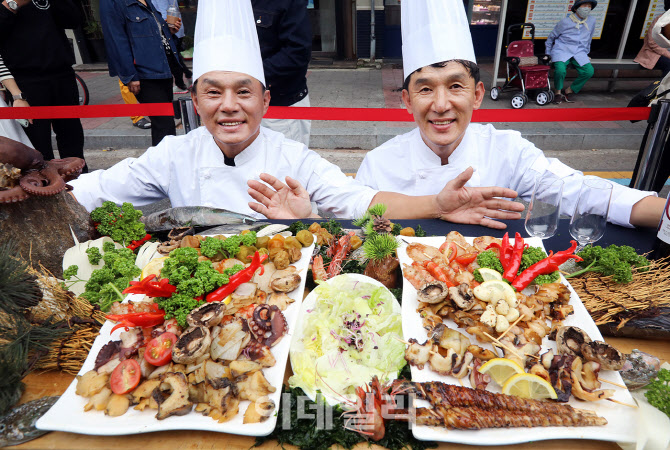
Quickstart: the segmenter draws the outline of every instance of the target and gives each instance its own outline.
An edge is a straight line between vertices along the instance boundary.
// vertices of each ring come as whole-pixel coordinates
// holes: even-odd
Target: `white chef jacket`
[[[439,193],[447,183],[471,165],[476,171],[466,185],[472,187],[498,186],[514,189],[524,200],[530,200],[536,178],[547,171],[564,180],[561,214],[573,215],[583,178],[582,173],[567,166],[554,158],[546,158],[543,153],[517,131],[497,130],[491,125],[470,124],[461,142],[449,158],[448,164],[442,165],[439,157],[424,143],[418,128],[394,138],[367,154],[355,178],[366,185],[378,190],[398,192],[408,195],[431,195]],[[636,190],[613,183],[613,189],[608,217],[609,221],[616,224],[631,227],[629,220],[633,204],[645,197],[657,193]]]
[[[70,182],[76,199],[89,211],[101,205],[103,201],[109,200],[118,204],[129,202],[136,206],[142,206],[169,197],[173,207],[188,206],[206,206],[220,208],[261,218],[264,217],[249,208],[248,202],[254,201],[248,193],[247,180],[259,178],[260,173],[265,172],[273,175],[283,181],[287,175],[298,180],[310,194],[310,198],[322,209],[340,218],[355,218],[364,214],[377,191],[365,186],[342,173],[340,169],[300,143],[287,139],[281,134],[262,127],[259,136],[243,151],[234,158],[235,166],[225,166],[223,154],[205,127],[201,127],[183,136],[167,136],[156,146],[150,148],[138,158],[127,158],[108,169],[85,174]]]

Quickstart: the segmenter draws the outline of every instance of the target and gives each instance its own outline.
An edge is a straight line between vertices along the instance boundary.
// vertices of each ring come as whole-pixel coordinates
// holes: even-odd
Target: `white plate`
[[[76,381],[75,379],[58,401],[35,425],[40,429],[95,435],[123,435],[168,430],[204,430],[252,436],[262,436],[270,434],[275,428],[277,417],[274,412],[264,423],[243,424],[243,415],[250,402],[241,400],[238,413],[232,420],[222,423],[194,411],[184,416],[172,416],[162,420],[155,419],[156,410],[137,411],[131,407],[124,415],[117,417],[108,417],[101,411],[83,411],[88,399],[75,394]],[[276,404],[275,412],[280,406],[280,399],[292,331],[296,324],[304,291],[308,265],[313,249],[313,245],[302,249],[302,258],[294,264],[301,276],[300,286],[288,295],[295,300],[284,312],[290,332],[271,350],[277,362],[273,367],[264,369],[264,375],[276,391],[268,397]],[[108,320],[101,329],[79,374],[83,374],[93,369],[96,356],[103,345],[113,339],[119,340],[120,329],[110,335],[110,331],[113,326]],[[144,297],[138,295],[138,300]]]
[[[309,319],[308,311],[314,308],[319,294],[313,290],[304,300],[301,307],[300,315],[301,319],[297,325],[291,343],[290,352],[291,363],[293,367],[293,360],[294,354],[304,351],[304,347],[302,340],[304,333],[305,324]],[[328,280],[325,282],[330,283],[341,277],[345,277],[354,281],[370,283],[380,287],[385,287],[382,283],[374,279],[364,275],[358,274],[343,274]],[[342,403],[343,399],[340,394],[332,392],[322,392],[324,398],[329,405],[334,405]],[[389,293],[393,299],[393,312],[396,314],[401,314],[401,309],[400,305],[393,294]],[[314,402],[317,394],[314,389],[308,389],[303,392]],[[387,375],[389,381],[393,380],[397,378],[397,373],[392,373]]]
[[[620,442],[634,442],[636,434],[637,409],[632,408],[604,400],[596,402],[584,402],[573,399],[568,403],[576,408],[592,410],[608,420],[608,424],[604,426],[580,427],[553,427],[485,429],[476,431],[454,430],[439,427],[413,426],[413,434],[418,439],[480,445],[503,445],[551,439],[590,439]],[[415,338],[422,344],[428,338],[420,317],[416,311],[418,304],[416,290],[407,280],[403,278],[404,283],[402,309],[404,338]],[[602,336],[588,312],[571,286],[562,278],[563,283],[567,284],[571,293],[570,303],[574,308],[574,313],[565,320],[563,324],[577,326],[584,330],[593,340],[602,340]],[[461,385],[455,377],[441,376],[429,369],[428,363],[421,371],[416,366],[411,366],[412,380],[417,382],[438,381],[456,385]],[[602,389],[615,389],[614,399],[632,405],[636,404],[627,390],[603,383]],[[444,241],[445,237],[411,238],[403,237],[406,242],[420,242],[424,244],[439,247]],[[600,379],[613,381],[623,385],[620,375],[615,371],[602,371],[599,376]],[[406,254],[407,245],[402,242],[398,252],[400,263],[411,264],[412,260]],[[524,241],[533,247],[544,247],[540,238],[529,238]],[[458,330],[470,338],[472,343],[480,345],[485,348],[493,348],[488,344],[483,344],[463,330]],[[545,338],[543,345],[543,351],[550,348],[556,351],[556,343]],[[501,391],[493,382],[486,388],[496,393]],[[444,322],[451,328],[457,328],[456,324],[450,320]],[[469,378],[462,379],[464,385],[469,386]],[[471,243],[473,238],[465,238]],[[427,406],[422,402],[418,406]],[[556,251],[565,249],[552,249]]]

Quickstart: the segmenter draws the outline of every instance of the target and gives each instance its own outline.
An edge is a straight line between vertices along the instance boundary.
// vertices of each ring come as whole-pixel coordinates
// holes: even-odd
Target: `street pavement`
[[[595,173],[624,184],[630,180],[647,122],[631,123],[627,121],[608,122],[602,121],[585,122],[494,123],[497,129],[516,129],[543,150],[548,157],[557,157],[570,166],[583,171]],[[339,63],[338,68],[311,65],[307,76],[311,107],[384,108],[403,108],[401,94],[403,72],[400,64],[382,64],[357,66],[353,63]],[[414,123],[338,121],[315,121],[311,129],[310,147],[348,173],[355,174],[366,152],[393,137],[411,130]],[[91,169],[107,168],[123,158],[139,156],[150,144],[150,130],[141,130],[133,126],[130,118],[93,118],[82,119],[85,135],[85,156]],[[575,103],[539,106],[531,99],[524,109],[555,109],[570,108],[625,107],[633,96],[651,81],[628,79],[618,81],[615,92],[608,92],[607,80],[591,79]],[[90,105],[123,103],[117,79],[109,76],[103,64],[74,67],[89,87]],[[502,93],[497,103],[490,99],[492,64],[483,62],[480,66],[482,79],[487,89],[482,109],[511,109],[510,102],[513,93]],[[184,129],[179,123],[177,132],[182,135]],[[667,195],[668,185],[660,194]]]

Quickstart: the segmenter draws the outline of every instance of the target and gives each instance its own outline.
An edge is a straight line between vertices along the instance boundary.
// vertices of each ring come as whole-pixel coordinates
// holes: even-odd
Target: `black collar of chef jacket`
[[[234,158],[230,158],[225,155],[225,152],[224,155],[224,164],[227,166],[235,166],[235,163]]]

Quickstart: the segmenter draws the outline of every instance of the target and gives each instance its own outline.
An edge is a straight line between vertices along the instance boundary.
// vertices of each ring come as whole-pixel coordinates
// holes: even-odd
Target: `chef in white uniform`
[[[530,200],[537,176],[551,174],[564,180],[562,213],[571,215],[575,208],[584,175],[553,158],[546,158],[541,151],[515,131],[497,130],[491,125],[471,124],[472,111],[480,107],[485,93],[484,84],[480,81],[466,15],[461,0],[420,0],[402,3],[402,26],[404,77],[403,101],[418,125],[416,129],[390,140],[367,154],[356,176],[357,180],[375,189],[399,192],[409,195],[428,195],[437,193],[445,183],[470,167],[476,169],[466,186],[496,185],[513,189],[524,199]],[[657,198],[655,192],[642,192],[613,183],[613,187],[608,220],[613,223],[629,227],[633,225],[657,226],[665,201]]]
[[[516,194],[513,190],[496,188],[466,189],[460,180],[455,180],[435,195],[414,197],[372,189],[344,175],[338,167],[323,159],[300,143],[287,139],[283,135],[260,126],[261,120],[269,105],[270,92],[264,89],[264,73],[252,10],[249,0],[204,0],[199,3],[195,35],[193,100],[204,126],[182,136],[169,136],[138,158],[125,159],[108,170],[91,172],[71,182],[74,197],[90,211],[108,199],[116,203],[129,202],[140,206],[168,197],[173,206],[206,206],[222,208],[258,217],[281,218],[308,217],[311,213],[310,198],[322,209],[340,218],[358,218],[373,204],[382,202],[389,206],[388,216],[392,218],[415,218],[440,217],[446,220],[503,227],[495,218],[506,219],[518,217],[518,204],[495,197],[515,198]]]

